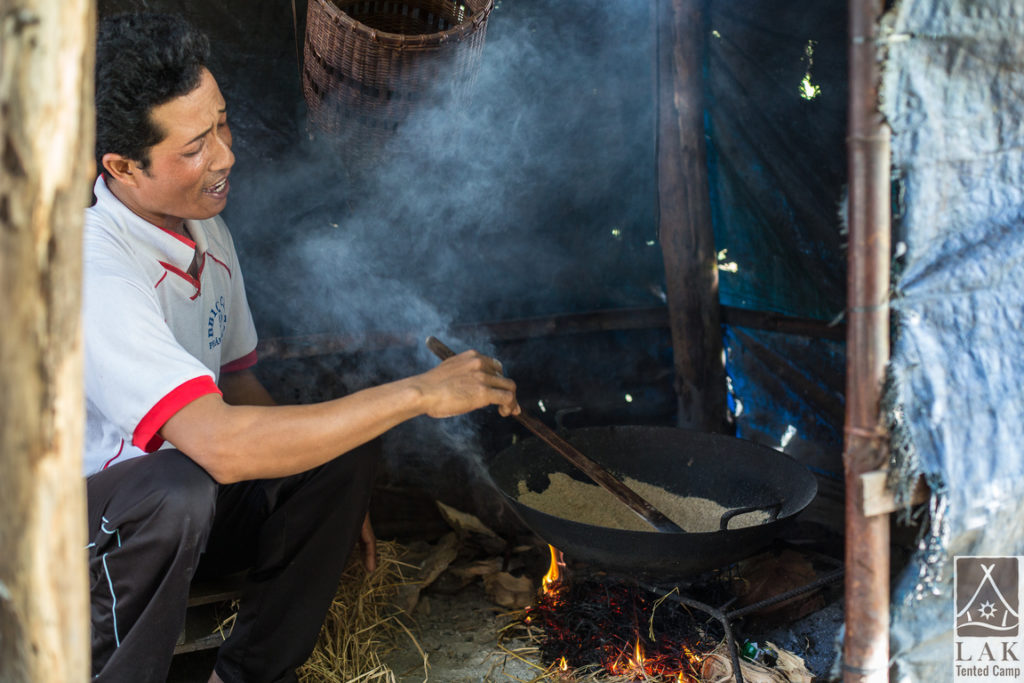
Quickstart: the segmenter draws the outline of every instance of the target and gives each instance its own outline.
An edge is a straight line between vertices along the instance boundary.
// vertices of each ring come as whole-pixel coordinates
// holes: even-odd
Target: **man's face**
[[[150,149],[150,165],[143,171],[136,170],[137,187],[133,197],[134,210],[152,223],[176,231],[184,219],[205,219],[219,214],[225,206],[229,189],[228,176],[236,158],[231,150],[232,138],[227,122],[225,101],[213,76],[204,68],[199,85],[192,92],[155,107],[151,112],[151,121],[165,133],[165,138]]]

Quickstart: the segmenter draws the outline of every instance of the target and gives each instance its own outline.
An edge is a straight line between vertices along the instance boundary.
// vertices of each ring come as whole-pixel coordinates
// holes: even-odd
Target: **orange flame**
[[[646,657],[638,635],[634,648],[633,654],[629,655],[624,651],[620,652],[617,658],[606,667],[612,674],[619,675],[628,675],[645,677],[650,673],[647,669],[647,662]]]
[[[638,636],[635,645],[635,653],[633,657],[629,659],[629,663],[632,669],[642,672],[645,672],[646,662],[644,651],[640,643],[639,637]]]
[[[565,566],[562,552],[549,545],[551,556],[551,563],[549,568],[542,580],[543,591],[545,594],[555,592],[559,587],[561,583],[563,574],[562,569]]]
[[[704,661],[705,657],[698,653],[693,651],[691,648],[684,645],[683,647],[683,651],[690,662],[695,665],[701,664]]]
[[[651,676],[664,677],[656,680],[664,680],[668,683],[669,677],[673,683],[694,683],[699,680],[691,671],[667,667],[665,662],[659,657],[652,658],[647,655],[639,635],[632,648],[626,647],[619,651],[613,659],[606,660],[604,667],[609,673],[618,676],[628,676],[635,680],[653,680]],[[691,650],[684,647],[684,651],[691,667],[701,662],[702,658]]]
[[[678,659],[678,654],[671,656],[660,654],[656,648],[651,654],[646,653],[641,634],[634,631],[635,641],[632,647],[626,642],[620,645],[621,649],[610,647],[605,651],[600,663],[604,670],[613,675],[627,677],[631,680],[646,681],[658,680],[667,683],[697,683],[700,679],[696,673],[705,657],[680,642],[685,659]],[[538,609],[548,609],[561,603],[568,596],[566,568],[563,553],[549,544],[551,561],[549,567],[541,582],[543,599]],[[573,680],[567,660],[562,655],[555,668],[557,680]],[[526,623],[532,623],[529,613],[525,618]],[[616,606],[615,613],[620,613]]]

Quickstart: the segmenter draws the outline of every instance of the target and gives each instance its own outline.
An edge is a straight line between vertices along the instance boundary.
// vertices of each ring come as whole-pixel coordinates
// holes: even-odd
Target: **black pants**
[[[183,628],[189,587],[193,578],[224,575],[248,569],[239,612],[231,635],[219,650],[216,671],[226,683],[295,682],[295,669],[309,657],[366,512],[378,461],[379,442],[373,442],[317,468],[292,477],[219,486],[206,472],[181,452],[167,450],[126,461],[88,478],[89,546],[93,673],[97,681],[116,683],[165,682],[176,641]]]

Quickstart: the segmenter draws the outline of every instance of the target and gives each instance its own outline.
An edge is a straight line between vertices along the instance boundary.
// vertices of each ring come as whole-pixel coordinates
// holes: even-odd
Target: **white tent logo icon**
[[[1019,613],[1020,607],[1018,561],[1016,557],[985,558],[981,557],[956,557],[956,634],[960,637],[1009,637],[1018,635],[1020,618]]]

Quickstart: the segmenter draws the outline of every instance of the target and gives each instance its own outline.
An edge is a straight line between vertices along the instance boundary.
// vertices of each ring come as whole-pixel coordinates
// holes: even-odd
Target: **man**
[[[219,214],[227,202],[233,158],[225,101],[206,63],[208,41],[179,18],[132,14],[103,21],[99,32],[96,69],[97,161],[102,172],[95,184],[96,203],[87,211],[84,247],[84,319],[87,413],[85,463],[88,489],[93,670],[98,680],[136,683],[166,679],[175,642],[182,628],[189,585],[195,575],[248,571],[234,632],[221,647],[211,682],[295,681],[295,669],[309,656],[351,548],[361,535],[372,568],[374,539],[366,511],[376,462],[366,443],[404,421],[420,415],[445,417],[496,404],[502,416],[519,412],[513,383],[502,376],[498,361],[467,351],[424,373],[319,404],[277,407],[251,370],[257,341],[232,240]]]

